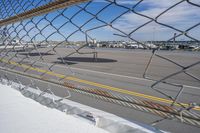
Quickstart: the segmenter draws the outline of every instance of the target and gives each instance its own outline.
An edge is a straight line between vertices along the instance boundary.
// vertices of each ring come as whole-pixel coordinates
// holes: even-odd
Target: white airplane
[[[145,45],[150,48],[157,48],[157,46],[152,43],[146,43]]]

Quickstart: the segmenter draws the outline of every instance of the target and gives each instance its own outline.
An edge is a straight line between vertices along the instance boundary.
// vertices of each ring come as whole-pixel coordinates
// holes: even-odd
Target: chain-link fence
[[[198,112],[200,109],[198,103],[200,101],[191,100],[187,103],[182,103],[179,99],[185,96],[184,91],[186,85],[182,82],[176,81],[178,77],[181,79],[185,77],[198,87],[200,82],[199,73],[200,56],[198,52],[199,48],[200,15],[198,13],[200,9],[200,4],[198,0],[96,0],[92,1],[82,0],[17,0],[2,0],[0,6],[0,52],[1,78],[16,82],[25,85],[40,89],[45,92],[50,91],[52,94],[51,85],[53,84],[65,87],[68,91],[72,91],[113,103],[145,112],[150,112],[163,118],[153,122],[153,126],[166,119],[177,120],[191,125],[200,126],[200,116]],[[130,51],[129,49],[136,49],[140,52],[139,56],[143,53],[147,56],[146,60],[140,60],[144,62],[141,76],[144,82],[151,82],[150,90],[163,96],[165,104],[157,103],[147,96],[147,100],[141,99],[138,93],[131,95],[123,95],[124,90],[117,89],[107,86],[101,86],[89,81],[79,78],[72,66],[78,62],[92,62],[91,67],[102,61],[115,62],[114,60],[107,60],[103,59],[99,56],[102,51],[110,48],[96,48],[99,47],[112,47],[112,52],[117,51],[114,47],[121,47],[117,49],[127,49],[127,52],[138,52],[135,50]],[[166,72],[153,67],[157,60],[163,60],[165,68],[176,67],[176,71]],[[45,82],[47,89],[41,89],[34,80],[35,79]],[[165,88],[175,88],[173,95],[165,91]],[[182,57],[184,58],[179,58],[178,54],[182,52],[187,54]],[[195,51],[191,58],[188,57],[191,51]],[[20,76],[27,77],[28,81],[22,80]],[[156,72],[160,72],[160,76],[156,76]],[[160,52],[165,49],[168,52]],[[131,55],[128,60],[132,59]],[[160,89],[162,85],[164,89]],[[174,57],[169,55],[174,54]],[[93,84],[96,87],[92,88]]]

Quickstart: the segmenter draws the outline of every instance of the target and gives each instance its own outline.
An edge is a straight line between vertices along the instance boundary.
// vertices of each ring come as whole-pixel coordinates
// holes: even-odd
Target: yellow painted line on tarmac
[[[26,69],[29,68],[31,70],[39,72],[46,73],[49,75],[58,77],[59,78],[65,78],[65,79],[77,82],[82,83],[93,86],[109,90],[121,93],[143,98],[155,101],[169,104],[173,103],[173,101],[171,100],[166,99],[153,96],[140,93],[132,91],[127,90],[114,87],[98,83],[86,80],[85,80],[70,76],[67,77],[64,75],[57,73],[42,69],[29,66],[24,64],[20,64],[16,62],[12,61],[9,61],[4,59],[0,59],[0,61],[21,67]],[[196,107],[196,108],[193,109],[195,110],[199,110],[200,112],[200,107]],[[187,107],[188,105],[189,104],[181,103],[183,105]],[[180,106],[179,104],[175,103],[176,106]]]

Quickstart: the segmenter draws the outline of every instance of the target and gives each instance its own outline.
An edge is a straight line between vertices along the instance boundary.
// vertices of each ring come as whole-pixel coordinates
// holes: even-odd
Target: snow
[[[68,115],[58,110],[44,106],[37,102],[31,99],[25,97],[18,91],[14,89],[9,86],[0,84],[0,133],[56,133],[80,133],[78,132],[85,133],[106,133],[108,132],[91,124],[77,116],[73,115]]]
[[[128,121],[122,118],[110,113],[100,110],[66,99],[59,101],[60,97],[48,93],[44,93],[39,89],[35,89],[30,87],[26,87],[20,84],[13,82],[9,82],[3,79],[0,84],[0,133],[17,133],[34,132],[41,133],[49,132],[47,133],[55,132],[80,133],[78,132],[85,133],[83,132],[92,133],[108,133],[106,132],[115,133],[124,133],[128,132],[135,133],[163,133],[160,130],[148,125],[134,121]],[[12,84],[9,86],[1,84],[7,84],[7,83]],[[19,88],[24,88],[23,90]]]

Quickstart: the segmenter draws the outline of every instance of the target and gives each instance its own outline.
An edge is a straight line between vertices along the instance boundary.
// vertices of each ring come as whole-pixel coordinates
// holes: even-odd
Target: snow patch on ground
[[[64,113],[55,109],[46,107],[35,101],[31,99],[27,98],[26,98],[18,91],[14,89],[9,86],[0,84],[0,133],[65,133],[106,133],[108,132],[91,124],[83,120],[78,117],[71,115],[67,115]]]

